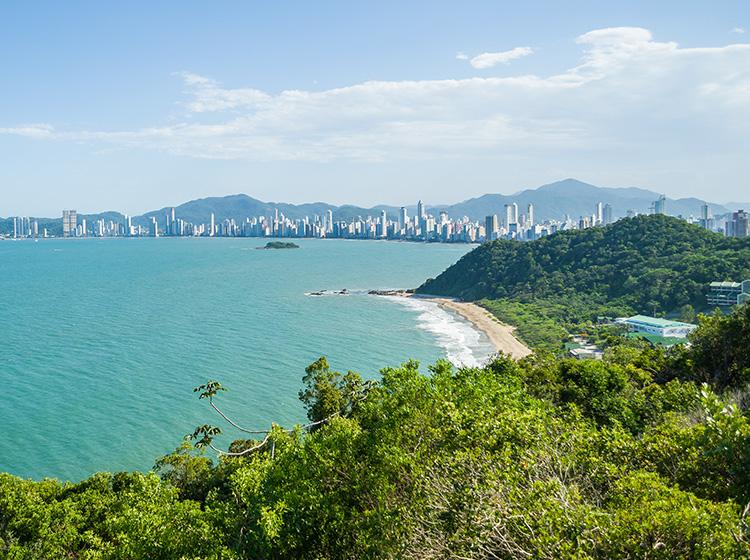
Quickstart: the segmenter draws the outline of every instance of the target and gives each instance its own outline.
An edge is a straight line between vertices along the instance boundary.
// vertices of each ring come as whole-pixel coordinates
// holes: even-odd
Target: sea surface
[[[200,402],[191,389],[208,379],[216,379],[230,389],[218,401],[241,425],[266,429],[272,421],[287,427],[306,419],[297,396],[306,365],[325,355],[335,369],[357,371],[367,378],[376,378],[380,369],[417,358],[424,366],[444,357],[470,366],[481,362],[493,352],[488,340],[461,318],[429,302],[367,295],[367,289],[413,288],[444,270],[472,248],[460,245],[334,240],[300,240],[300,250],[255,250],[266,242],[259,239],[113,239],[0,241],[0,424],[4,431],[0,448],[0,470],[29,478],[56,477],[76,481],[98,471],[149,470],[156,459],[178,446],[185,435],[204,422],[223,425],[204,400]],[[338,291],[346,288],[351,294],[308,295],[319,290]],[[238,434],[230,431],[218,441],[225,446]]]

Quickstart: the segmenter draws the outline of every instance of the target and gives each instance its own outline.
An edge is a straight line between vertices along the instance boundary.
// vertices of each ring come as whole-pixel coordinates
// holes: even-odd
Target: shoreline
[[[372,290],[370,294],[412,298],[434,302],[442,308],[454,312],[470,323],[474,328],[485,334],[496,351],[510,355],[516,360],[530,355],[533,351],[514,336],[515,327],[502,323],[486,309],[472,302],[465,302],[446,297],[416,294],[404,291],[382,291]]]

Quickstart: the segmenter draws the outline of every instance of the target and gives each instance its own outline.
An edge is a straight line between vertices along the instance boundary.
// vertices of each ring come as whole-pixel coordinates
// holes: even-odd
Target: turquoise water
[[[412,287],[439,273],[472,248],[464,245],[318,240],[300,240],[301,249],[259,251],[260,239],[91,239],[0,242],[0,380],[2,384],[0,470],[32,478],[51,476],[75,480],[101,470],[150,469],[156,457],[171,451],[197,424],[220,422],[191,389],[209,378],[218,379],[231,390],[220,397],[225,408],[246,426],[267,427],[271,421],[288,426],[305,418],[297,396],[306,365],[325,354],[335,368],[355,370],[370,378],[381,368],[415,358],[426,364],[444,356],[466,364],[489,352],[488,342],[462,321],[431,304],[364,295],[356,290]],[[308,291],[346,288],[354,295],[308,296]]]

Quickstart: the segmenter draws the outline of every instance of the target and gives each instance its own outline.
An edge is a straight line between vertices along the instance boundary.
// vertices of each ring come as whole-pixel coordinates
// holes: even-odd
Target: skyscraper
[[[423,200],[419,200],[417,204],[417,215],[420,220],[426,217],[424,205],[422,201]]]
[[[408,216],[406,207],[401,206],[400,211],[400,215],[399,224],[400,228],[404,229],[408,227]]]
[[[510,229],[512,225],[517,224],[518,220],[518,207],[516,203],[510,204],[505,204],[505,214],[506,212],[505,222],[506,228]]]
[[[653,204],[652,209],[654,214],[666,214],[666,196],[662,194]]]
[[[534,212],[534,208],[533,204],[529,203],[527,209],[527,221],[528,227],[533,227],[535,223]]]
[[[596,224],[603,224],[604,222],[604,206],[602,202],[597,202],[596,207],[595,218]]]
[[[701,215],[699,223],[702,228],[709,230],[714,230],[714,222],[711,207],[705,202],[701,207]]]
[[[326,233],[332,233],[333,231],[333,214],[331,209],[329,209],[326,214]]]
[[[726,235],[732,237],[744,238],[750,236],[748,213],[743,210],[739,210],[739,211],[732,213],[732,219],[728,220],[725,227],[726,229]]]
[[[611,204],[605,204],[603,210],[603,225],[608,225],[613,223],[613,210]]]
[[[498,224],[498,220],[497,215],[492,215],[486,216],[485,221],[485,234],[486,240],[492,240],[496,239],[497,233],[499,229]]]
[[[210,223],[209,236],[213,237],[216,233],[216,229],[215,216],[213,212],[212,211],[210,218]]]
[[[77,224],[77,214],[76,210],[63,210],[62,216],[63,222],[63,237],[70,237],[71,235],[75,235]]]

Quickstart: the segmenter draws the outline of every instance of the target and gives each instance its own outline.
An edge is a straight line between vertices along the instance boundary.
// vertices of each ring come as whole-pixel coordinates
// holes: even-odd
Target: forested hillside
[[[639,313],[653,315],[681,313],[704,309],[707,284],[714,281],[750,279],[750,239],[733,239],[709,232],[678,219],[660,215],[623,219],[610,226],[560,232],[533,242],[521,242],[502,240],[486,243],[469,253],[439,276],[424,283],[417,291],[421,293],[452,296],[468,300],[486,300],[484,304],[510,322],[523,318],[551,318],[565,324],[583,323],[597,317]]]
[[[313,426],[288,432],[274,426],[272,433],[234,442],[230,449],[241,456],[225,456],[217,464],[193,450],[188,440],[173,454],[157,461],[156,474],[102,473],[76,484],[28,481],[0,474],[0,557],[17,560],[104,559],[138,560],[203,559],[463,559],[572,558],[726,559],[749,557],[750,428],[745,387],[750,375],[750,305],[729,316],[705,317],[690,349],[610,347],[604,361],[551,360],[536,355],[517,362],[501,356],[483,368],[458,369],[439,361],[427,375],[413,363],[383,370],[380,381],[366,383],[355,373],[338,374],[321,358],[307,369],[301,394]],[[197,391],[219,408],[233,393],[224,393],[216,383],[207,383]],[[216,445],[217,426],[205,425],[196,430],[197,443]],[[241,438],[242,432],[223,422],[229,433]]]

